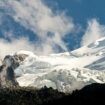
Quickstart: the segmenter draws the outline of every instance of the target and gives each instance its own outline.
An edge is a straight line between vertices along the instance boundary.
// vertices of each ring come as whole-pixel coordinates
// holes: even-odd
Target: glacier
[[[34,52],[26,51],[20,51],[14,54],[25,54],[29,56],[22,62],[21,62],[19,67],[15,70],[17,81],[19,82],[20,86],[33,86],[39,88],[41,88],[45,86],[55,88],[53,89],[58,89],[59,91],[66,92],[72,92],[73,90],[80,89],[85,86],[92,83],[105,83],[105,37],[104,37],[100,39],[95,41],[95,42],[88,45],[89,46],[84,46],[80,48],[70,52],[60,53],[56,54],[52,54],[45,56],[38,56],[33,53]]]

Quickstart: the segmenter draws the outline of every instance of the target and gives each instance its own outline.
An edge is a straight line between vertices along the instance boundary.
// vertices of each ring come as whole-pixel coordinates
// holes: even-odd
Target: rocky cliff
[[[18,54],[20,55],[12,55],[14,56],[7,55],[2,62],[0,68],[0,85],[1,89],[3,86],[3,88],[6,87],[18,86],[19,85],[15,77],[15,75],[14,70],[20,65],[21,61],[22,61],[28,56],[24,54],[25,55],[21,54]]]

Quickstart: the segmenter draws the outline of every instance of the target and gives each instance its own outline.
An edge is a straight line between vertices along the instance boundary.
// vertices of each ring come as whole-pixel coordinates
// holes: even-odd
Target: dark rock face
[[[19,54],[14,56],[18,56],[17,57],[20,61],[24,61],[26,57],[27,59],[28,55],[26,54]]]
[[[11,56],[9,55],[4,58],[2,66],[0,66],[0,87],[7,87],[18,86],[18,82],[16,80],[14,70],[15,69],[19,66],[20,60],[18,56],[17,55]]]

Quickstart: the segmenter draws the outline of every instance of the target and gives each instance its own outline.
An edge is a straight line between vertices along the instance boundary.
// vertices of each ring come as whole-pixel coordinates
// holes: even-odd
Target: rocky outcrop
[[[2,60],[0,58],[0,67],[2,64]]]
[[[18,55],[14,55],[17,56],[20,61],[24,61],[25,59],[26,58],[30,55],[24,54],[16,54]]]
[[[0,87],[4,87],[17,86],[18,84],[18,83],[15,78],[15,76],[14,69],[19,66],[19,64],[18,59],[17,61],[15,57],[11,56],[7,55],[9,56],[7,56],[4,58],[2,66],[0,68]]]
[[[6,56],[1,64],[2,64],[0,67],[0,87],[7,87],[18,86],[19,85],[15,77],[15,75],[14,70],[19,66],[20,62],[24,61],[24,59],[29,55],[22,54],[18,54],[20,55],[16,55],[12,56],[8,55]]]

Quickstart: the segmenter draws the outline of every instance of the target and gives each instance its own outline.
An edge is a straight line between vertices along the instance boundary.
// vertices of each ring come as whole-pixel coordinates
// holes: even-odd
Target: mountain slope
[[[71,90],[79,89],[85,86],[86,85],[93,83],[105,83],[105,65],[104,67],[105,61],[104,62],[105,56],[105,38],[103,38],[96,41],[96,42],[91,44],[87,46],[84,46],[78,49],[71,52],[68,52],[56,54],[51,54],[47,56],[37,56],[33,53],[28,51],[21,51],[17,52],[17,56],[19,54],[26,54],[27,52],[28,57],[26,57],[26,58],[15,71],[17,78],[17,80],[21,86],[32,86],[40,88],[44,86],[51,87],[55,88],[53,89],[58,89],[59,91],[68,92],[73,91]]]

